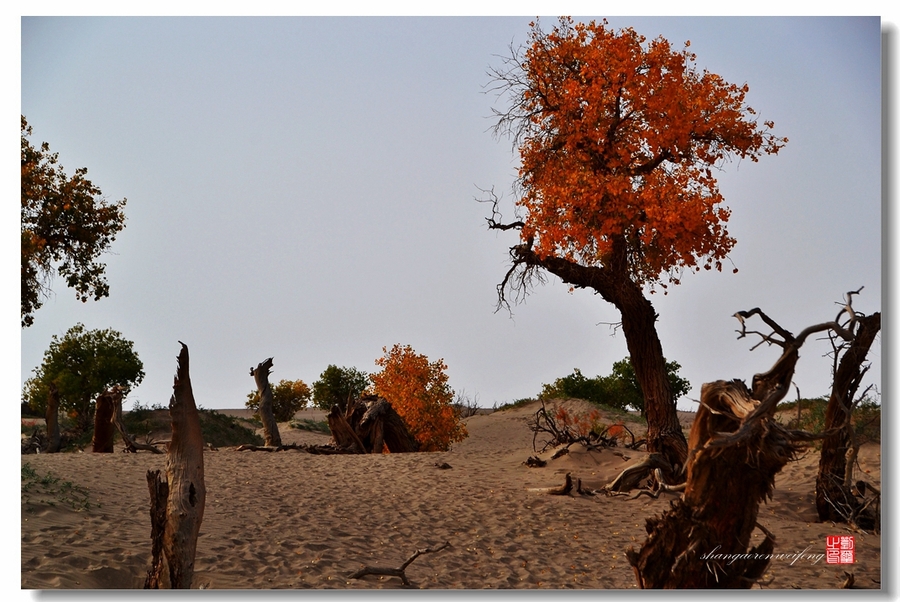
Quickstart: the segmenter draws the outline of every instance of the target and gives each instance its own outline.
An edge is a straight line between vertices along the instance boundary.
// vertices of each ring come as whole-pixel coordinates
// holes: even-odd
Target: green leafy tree
[[[59,395],[60,408],[76,419],[79,430],[86,431],[91,425],[95,401],[98,395],[114,385],[122,387],[125,395],[144,378],[143,364],[134,350],[132,341],[124,339],[121,333],[111,329],[99,330],[87,330],[80,322],[68,330],[62,338],[53,335],[49,348],[45,351],[42,364],[33,370],[34,376],[27,380],[23,388],[23,399],[32,409],[44,414],[50,386],[55,384]]]
[[[277,384],[272,386],[273,404],[273,413],[277,422],[286,422],[291,420],[296,412],[307,407],[312,395],[310,388],[301,380],[282,380]],[[254,413],[258,412],[260,399],[259,392],[255,390],[249,393],[246,403],[246,407],[254,411]]]
[[[57,272],[75,292],[78,299],[85,303],[91,295],[96,301],[109,295],[109,287],[105,277],[105,265],[98,260],[125,225],[124,207],[127,199],[112,203],[106,203],[99,188],[86,178],[87,168],[78,168],[70,179],[58,161],[57,153],[51,153],[45,141],[38,147],[33,146],[28,138],[33,132],[23,115],[21,121],[21,322],[23,328],[33,324],[34,314],[41,306],[50,289],[49,283]]]
[[[543,399],[560,398],[578,398],[615,408],[639,410],[644,414],[644,398],[630,358],[614,362],[610,376],[586,378],[577,367],[572,374],[557,379],[551,384],[544,384],[539,397]],[[691,390],[691,384],[677,373],[681,367],[679,363],[674,361],[665,361],[666,375],[676,400]]]
[[[332,406],[337,405],[343,410],[346,406],[348,399],[354,399],[363,393],[369,384],[369,378],[367,373],[358,370],[354,367],[339,367],[330,364],[321,374],[318,380],[313,385],[312,398],[314,407],[326,410],[330,410]]]

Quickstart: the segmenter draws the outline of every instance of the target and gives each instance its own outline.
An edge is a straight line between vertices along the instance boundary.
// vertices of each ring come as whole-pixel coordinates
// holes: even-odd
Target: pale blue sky
[[[119,330],[134,343],[148,375],[130,398],[146,405],[169,402],[179,339],[190,347],[194,395],[204,408],[241,407],[253,384],[248,367],[274,355],[274,379],[301,379],[311,384],[329,363],[372,372],[383,348],[400,342],[448,365],[449,382],[487,406],[537,394],[543,384],[579,368],[587,375],[605,374],[627,353],[624,338],[604,324],[619,321],[613,307],[585,290],[572,294],[552,278],[512,312],[494,313],[496,286],[503,276],[514,235],[487,231],[488,207],[474,201],[480,189],[493,187],[510,202],[517,162],[509,140],[492,137],[488,68],[527,38],[529,17],[479,18],[26,18],[21,21],[21,109],[34,129],[33,142],[48,141],[68,171],[83,166],[109,199],[128,198],[126,227],[106,258],[110,298],[81,305],[61,282],[21,336],[21,387],[51,340],[75,324]],[[729,228],[739,242],[730,257],[740,271],[688,275],[668,296],[654,295],[665,356],[681,363],[695,399],[706,380],[744,378],[769,368],[777,353],[735,339],[734,311],[758,306],[791,331],[834,317],[844,291],[866,286],[856,306],[867,313],[882,309],[881,250],[881,143],[880,22],[875,18],[615,18],[613,27],[631,26],[649,38],[662,34],[677,46],[689,39],[699,66],[751,87],[747,102],[791,141],[778,156],[725,165],[719,184],[733,213]],[[795,380],[804,396],[825,395],[831,379],[827,345],[819,342],[803,349]],[[872,382],[880,381],[881,339],[872,351]],[[555,16],[541,18],[549,29]]]

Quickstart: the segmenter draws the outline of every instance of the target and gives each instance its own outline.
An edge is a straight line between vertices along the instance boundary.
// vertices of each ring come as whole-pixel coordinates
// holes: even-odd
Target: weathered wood
[[[366,566],[356,571],[348,576],[349,579],[359,579],[367,575],[390,576],[400,578],[403,585],[408,587],[412,585],[407,577],[405,572],[409,565],[421,555],[428,553],[434,553],[442,550],[450,545],[448,541],[436,547],[431,547],[423,549],[417,549],[403,564],[396,568]]]
[[[746,320],[757,315],[774,331],[769,335],[760,335],[765,342],[782,346],[782,355],[768,372],[755,375],[750,389],[741,381],[718,381],[702,385],[700,405],[690,433],[684,496],[661,516],[648,519],[646,525],[648,537],[639,550],[629,549],[626,554],[641,588],[705,589],[710,588],[750,588],[766,571],[775,543],[774,536],[757,523],[759,503],[772,496],[775,476],[815,435],[786,429],[773,417],[777,404],[787,393],[802,344],[813,333],[831,330],[844,337],[848,332],[837,322],[818,324],[807,328],[795,337],[758,309],[736,314],[742,325],[741,336],[747,336]],[[751,533],[758,526],[766,536],[760,544],[748,550]]]
[[[197,540],[204,513],[206,492],[205,488],[203,454],[204,444],[201,433],[199,416],[193,395],[189,373],[188,347],[181,342],[181,351],[178,357],[178,366],[169,407],[172,424],[172,435],[166,458],[166,484],[168,490],[162,539],[162,562],[164,566],[152,567],[151,571],[164,572],[168,579],[168,586],[174,589],[190,589],[193,576]],[[154,496],[161,486],[151,484],[151,505]],[[160,579],[151,580],[148,576],[148,586],[160,587]]]
[[[58,389],[55,383],[50,383],[49,388],[47,406],[45,416],[45,420],[48,438],[47,448],[43,451],[46,453],[55,453],[60,450],[61,442],[61,437],[59,425],[59,394]]]
[[[113,424],[119,432],[125,446],[125,452],[131,453],[135,453],[139,450],[143,450],[158,454],[164,453],[155,446],[137,442],[133,436],[128,433],[124,422],[122,406],[123,396],[121,388],[115,385],[106,393],[110,395],[113,402],[114,411],[111,419]]]
[[[273,409],[273,395],[268,379],[273,363],[273,358],[270,357],[257,365],[259,366],[250,369],[250,375],[253,376],[258,389],[260,401],[259,402],[258,412],[264,428],[265,440],[265,446],[281,446],[281,439]]]
[[[851,341],[836,366],[830,397],[826,408],[824,431],[826,435],[823,441],[816,482],[816,507],[820,521],[848,522],[863,518],[863,528],[870,529],[875,527],[875,516],[858,517],[863,502],[851,494],[853,460],[858,452],[852,441],[852,412],[857,402],[854,398],[866,370],[863,365],[881,325],[880,312],[856,318],[858,326]],[[835,359],[837,363],[839,349],[835,349]]]
[[[667,474],[672,474],[672,469],[665,457],[661,454],[657,453],[652,453],[643,459],[627,467],[612,481],[605,486],[605,489],[610,492],[624,492],[637,487],[643,479],[648,478],[652,475],[654,470],[660,470]]]
[[[347,449],[354,453],[364,454],[368,451],[358,435],[342,413],[339,407],[335,404],[331,409],[327,417],[329,428],[336,445],[341,448]]]
[[[418,443],[406,426],[402,419],[386,399],[372,395],[361,396],[359,401],[366,409],[355,428],[369,453],[381,453],[385,446],[390,453],[405,453],[418,451]]]
[[[163,536],[166,524],[166,513],[168,501],[168,484],[164,477],[160,476],[160,470],[147,471],[147,478],[150,496],[151,538],[151,566],[148,570],[143,589],[159,589],[167,586],[166,580],[168,576],[164,569],[165,561],[163,553]]]
[[[113,453],[113,439],[115,430],[112,421],[114,410],[114,402],[108,391],[98,395],[95,403],[94,430],[92,441],[92,452],[97,453]]]

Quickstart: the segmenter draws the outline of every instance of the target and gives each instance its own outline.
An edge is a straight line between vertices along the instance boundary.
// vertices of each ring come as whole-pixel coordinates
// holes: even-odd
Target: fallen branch
[[[409,565],[421,555],[428,553],[435,553],[449,546],[449,540],[438,546],[433,548],[417,549],[399,568],[365,566],[347,577],[350,579],[359,579],[367,575],[374,575],[398,577],[400,578],[404,586],[411,586],[411,582],[408,579],[405,572]]]

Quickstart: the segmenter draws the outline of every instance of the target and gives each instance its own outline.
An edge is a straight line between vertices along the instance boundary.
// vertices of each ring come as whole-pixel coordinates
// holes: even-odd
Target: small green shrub
[[[244,444],[263,445],[265,441],[259,435],[242,424],[237,418],[206,409],[199,409],[202,436],[204,441],[216,447],[226,447]]]
[[[85,488],[68,481],[63,481],[49,472],[42,477],[37,472],[27,461],[21,468],[21,481],[22,501],[31,512],[38,503],[54,506],[58,502],[77,511],[86,511],[95,506],[99,507],[101,503],[91,503],[89,499],[89,491]]]

